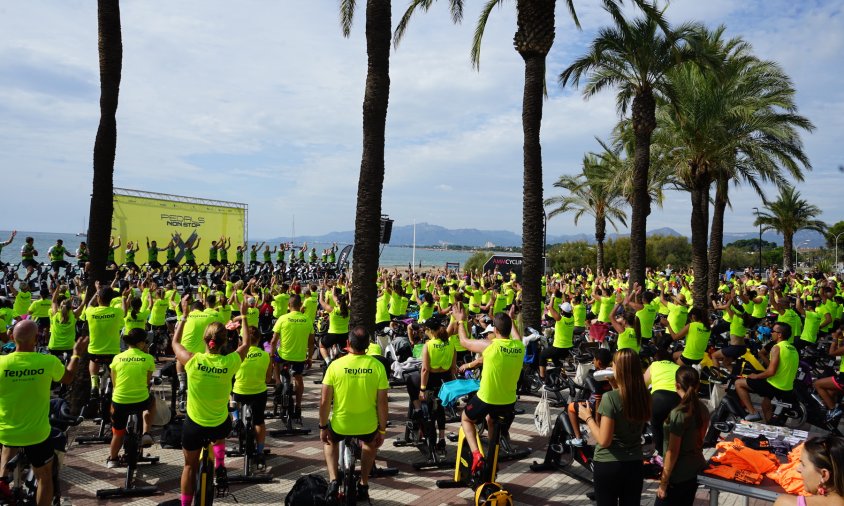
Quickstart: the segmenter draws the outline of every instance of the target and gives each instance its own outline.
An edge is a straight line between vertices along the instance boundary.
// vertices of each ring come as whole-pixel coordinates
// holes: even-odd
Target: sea
[[[78,246],[80,241],[84,241],[85,237],[70,233],[18,231],[12,244],[3,248],[0,252],[0,261],[7,263],[16,263],[20,261],[20,250],[27,236],[33,237],[35,248],[40,255],[35,258],[43,262],[48,262],[47,251],[58,239],[62,239],[66,248],[73,253]],[[415,252],[415,265],[418,269],[420,262],[423,268],[445,268],[446,263],[459,263],[461,267],[471,255],[472,251],[426,248],[416,247]],[[384,245],[380,255],[379,265],[383,267],[407,267],[412,261],[414,257],[413,247]],[[12,231],[0,231],[0,242],[6,241]],[[316,243],[312,244],[318,251],[331,245]],[[138,254],[140,259],[145,258],[145,249]],[[346,245],[338,244],[340,251]],[[259,239],[253,242],[261,242]],[[229,258],[233,258],[232,252]]]

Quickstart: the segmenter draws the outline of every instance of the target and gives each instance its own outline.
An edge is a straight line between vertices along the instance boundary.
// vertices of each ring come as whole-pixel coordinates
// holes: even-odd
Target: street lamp
[[[759,241],[758,245],[759,249],[759,258],[758,262],[759,268],[759,272],[760,278],[762,275],[762,225],[759,221]],[[753,207],[754,211],[758,222],[759,220],[759,211],[758,207]]]
[[[844,232],[840,232],[840,233],[835,235],[834,237],[835,241],[835,266],[836,274],[838,271],[838,240],[839,236],[844,235]]]

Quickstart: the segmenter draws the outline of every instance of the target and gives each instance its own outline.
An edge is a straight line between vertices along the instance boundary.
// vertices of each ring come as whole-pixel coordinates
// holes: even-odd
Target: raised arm
[[[182,316],[176,324],[175,331],[171,344],[176,359],[184,366],[193,357],[193,353],[189,352],[182,344],[181,342],[186,315],[188,314],[188,310],[190,295],[186,295],[181,299]]]

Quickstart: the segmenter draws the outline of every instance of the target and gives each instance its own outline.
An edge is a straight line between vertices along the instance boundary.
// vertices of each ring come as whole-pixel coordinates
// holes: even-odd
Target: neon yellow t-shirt
[[[480,388],[477,393],[478,398],[485,403],[495,405],[507,405],[516,402],[516,385],[522,369],[525,352],[525,347],[522,341],[508,338],[495,338],[483,352],[484,366],[484,372],[481,378]]]
[[[28,314],[33,318],[48,318],[52,303],[51,299],[39,299],[31,303],[28,309]]]
[[[148,377],[155,369],[155,361],[153,357],[139,349],[131,347],[114,357],[110,367],[115,377],[115,383],[112,398],[113,402],[120,404],[131,404],[143,402],[149,398]]]
[[[222,424],[229,415],[228,408],[229,396],[232,390],[232,379],[239,369],[241,364],[240,354],[230,353],[224,356],[217,354],[196,353],[185,365],[188,381],[187,413],[191,420],[203,427],[216,427]]]
[[[251,395],[261,393],[267,391],[266,380],[266,375],[270,361],[269,354],[262,349],[255,346],[250,346],[246,358],[242,363],[235,376],[235,383],[233,389],[233,393],[244,395]]]
[[[150,311],[149,323],[153,326],[163,326],[166,322],[166,312],[169,306],[169,302],[164,299],[158,299],[153,301],[152,307]]]
[[[661,390],[672,392],[676,392],[676,372],[679,368],[679,365],[669,360],[654,361],[650,366],[651,392],[655,392]]]
[[[278,352],[280,357],[284,360],[299,362],[307,360],[308,343],[309,337],[312,332],[312,322],[308,320],[307,316],[297,310],[283,315],[278,319],[273,328],[273,332],[279,334],[279,345]]]
[[[131,310],[125,314],[124,321],[124,335],[127,334],[131,330],[136,328],[140,329],[145,330],[147,321],[149,318],[150,311],[139,311],[133,319]]]
[[[200,353],[205,351],[204,333],[210,323],[217,321],[217,315],[197,310],[193,310],[186,316],[181,343],[190,353]]]
[[[711,335],[711,331],[706,329],[702,323],[698,322],[690,322],[689,329],[685,339],[685,346],[681,355],[691,360],[701,360],[705,353]]]
[[[330,421],[332,430],[340,435],[365,435],[373,433],[378,428],[377,405],[377,395],[379,390],[389,389],[385,368],[373,356],[349,354],[332,362],[327,369],[322,384],[333,387],[333,410]]]
[[[32,296],[32,292],[28,291],[19,291],[15,296],[13,308],[13,317],[16,318],[22,315],[26,314],[28,309],[31,304]]]
[[[85,313],[89,328],[90,340],[88,350],[89,354],[104,355],[116,355],[120,353],[120,331],[123,326],[123,312],[121,308],[108,306],[87,307]]]
[[[375,323],[381,323],[390,321],[390,315],[389,308],[391,299],[390,295],[385,292],[381,296],[377,298],[376,305],[376,319]]]
[[[618,335],[617,344],[617,350],[628,349],[632,349],[638,353],[640,350],[640,345],[636,338],[635,330],[631,327],[627,327],[623,332]]]
[[[329,314],[329,326],[328,333],[333,334],[344,334],[349,332],[349,315],[343,317],[340,311],[340,307],[338,306],[333,309]]]
[[[573,347],[574,317],[566,317],[561,315],[561,318],[555,322],[554,331],[554,337],[552,345],[554,348],[568,349]]]
[[[53,350],[71,350],[75,344],[76,332],[76,318],[72,311],[68,311],[67,322],[62,324],[61,319],[61,310],[51,314],[50,338],[48,344],[48,349]]]
[[[273,317],[277,319],[288,312],[288,304],[290,297],[290,293],[280,293],[273,298],[272,307],[273,305]]]
[[[455,352],[454,346],[449,341],[441,341],[438,339],[430,339],[426,344],[426,346],[431,368],[450,370]]]
[[[52,355],[46,355],[35,352],[16,352],[0,357],[0,444],[12,447],[22,447],[42,443],[49,437],[51,429],[49,422],[50,392],[51,383],[60,381],[64,375],[65,369],[60,360]]]

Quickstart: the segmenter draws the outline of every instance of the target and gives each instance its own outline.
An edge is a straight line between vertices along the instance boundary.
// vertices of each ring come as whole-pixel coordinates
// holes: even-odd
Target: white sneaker
[[[749,414],[745,416],[744,420],[747,421],[751,422],[760,421],[762,420],[762,415],[758,412],[754,412],[756,413]]]
[[[148,448],[154,445],[154,440],[152,436],[148,433],[143,433],[141,443],[144,448]]]
[[[118,459],[113,459],[109,457],[106,462],[106,467],[109,469],[113,469],[118,467],[118,463],[119,463]]]

